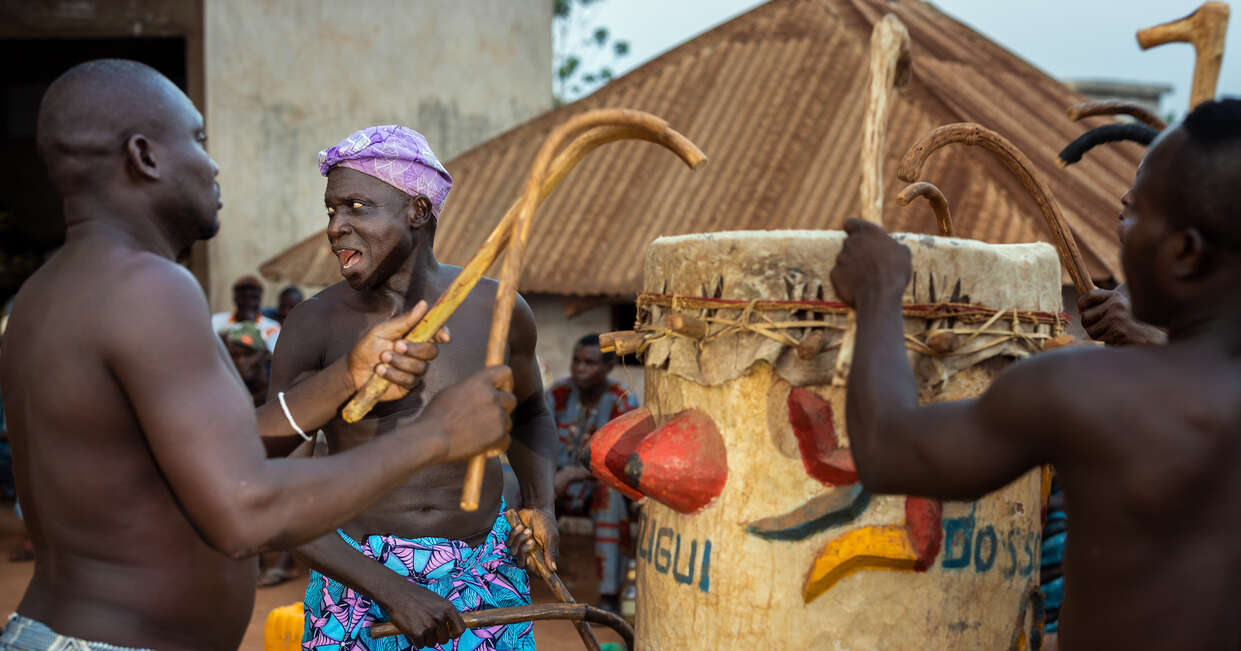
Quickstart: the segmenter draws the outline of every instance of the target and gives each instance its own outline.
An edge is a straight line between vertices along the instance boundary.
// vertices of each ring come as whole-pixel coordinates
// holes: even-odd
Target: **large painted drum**
[[[856,480],[844,415],[848,311],[835,297],[828,276],[845,235],[839,232],[769,231],[721,233],[661,238],[649,249],[637,328],[645,370],[645,406],[602,429],[592,442],[591,467],[602,479],[644,501],[638,536],[637,644],[639,649],[1004,649],[1038,647],[1042,610],[1038,588],[1043,473],[1036,471],[973,503],[868,494]],[[913,254],[914,277],[904,296],[908,348],[923,403],[977,396],[1007,363],[1036,352],[1061,333],[1061,271],[1055,250],[1047,244],[999,245],[920,235],[895,235]]]

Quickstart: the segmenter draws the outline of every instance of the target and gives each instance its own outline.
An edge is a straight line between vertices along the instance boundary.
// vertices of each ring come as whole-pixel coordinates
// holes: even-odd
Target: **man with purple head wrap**
[[[297,550],[313,570],[307,591],[304,648],[402,649],[439,647],[455,637],[451,649],[533,649],[532,629],[528,624],[466,631],[458,612],[529,603],[529,585],[520,565],[535,538],[543,544],[552,567],[558,543],[554,517],[552,480],[557,444],[555,426],[543,400],[541,378],[534,357],[536,333],[530,308],[519,298],[512,319],[508,355],[519,405],[513,413],[512,443],[508,455],[520,483],[523,526],[512,533],[500,512],[504,508],[500,462],[489,460],[480,509],[465,513],[458,505],[466,464],[439,465],[413,476],[336,532]],[[436,301],[461,270],[437,261],[432,250],[437,223],[453,181],[420,133],[397,125],[361,129],[318,155],[320,171],[326,178],[327,235],[344,279],[293,309],[284,324],[280,354],[273,360],[272,391],[284,390],[301,375],[335,359],[366,325],[419,300]],[[379,435],[411,427],[428,399],[482,366],[497,283],[484,278],[447,323],[453,342],[440,347],[420,386],[406,398],[375,409],[368,418],[351,425],[335,419],[324,428],[331,454],[342,453]],[[369,634],[372,623],[391,619],[406,636],[373,640]]]

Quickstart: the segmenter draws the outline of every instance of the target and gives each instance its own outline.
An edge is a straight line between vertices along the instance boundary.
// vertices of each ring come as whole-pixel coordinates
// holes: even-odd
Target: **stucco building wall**
[[[545,366],[552,381],[568,376],[573,347],[577,340],[586,334],[612,331],[618,327],[613,324],[611,310],[606,305],[583,311],[571,317],[566,317],[566,308],[571,301],[563,296],[536,294],[525,297],[534,315],[538,333],[536,353]],[[642,367],[631,364],[627,367],[617,366],[610,376],[626,385],[636,396],[641,404],[643,399],[644,373]]]
[[[231,308],[231,283],[242,274],[255,273],[258,265],[324,225],[326,218],[322,200],[324,183],[317,170],[316,152],[364,126],[399,123],[424,132],[440,160],[447,160],[470,147],[548,109],[552,104],[551,63],[551,2],[513,2],[509,0],[356,0],[346,3],[323,0],[205,0],[204,49],[206,112],[210,152],[219,165],[223,201],[221,233],[207,245],[207,290],[213,311]],[[277,287],[268,287],[263,302],[274,303]]]

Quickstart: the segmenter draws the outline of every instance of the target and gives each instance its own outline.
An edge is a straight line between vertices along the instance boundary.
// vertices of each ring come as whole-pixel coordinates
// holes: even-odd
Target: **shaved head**
[[[158,71],[142,63],[118,59],[102,59],[77,65],[63,74],[50,86],[41,103],[38,116],[37,137],[38,152],[47,167],[51,179],[63,196],[94,187],[124,160],[127,140],[137,133],[157,139],[167,131],[169,118],[180,108],[192,105],[182,92]]]
[[[67,225],[107,213],[128,221],[141,220],[152,225],[178,252],[198,240],[210,238],[218,231],[219,189],[216,179],[219,170],[206,151],[206,135],[202,116],[185,94],[155,69],[132,60],[102,59],[77,65],[60,76],[49,88],[39,108],[36,144],[52,181],[67,205],[73,202],[75,210],[66,209]]]
[[[1176,176],[1168,185],[1169,205],[1176,208],[1170,212],[1181,225],[1198,227],[1212,244],[1241,252],[1241,99],[1230,98],[1202,103],[1189,114],[1180,126],[1180,146],[1175,152],[1170,168]],[[1176,133],[1169,133],[1169,141],[1176,138]]]

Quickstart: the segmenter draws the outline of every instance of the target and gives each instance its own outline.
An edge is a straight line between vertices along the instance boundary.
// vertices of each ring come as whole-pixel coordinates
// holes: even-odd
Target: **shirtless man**
[[[422,316],[419,308],[370,329],[348,353],[283,396],[290,418],[276,399],[256,411],[218,335],[210,329],[207,300],[198,284],[174,259],[194,242],[212,236],[219,227],[218,169],[206,152],[203,118],[184,94],[156,71],[135,61],[103,60],[77,65],[54,82],[43,99],[38,120],[38,148],[63,199],[67,242],[23,287],[14,304],[0,367],[22,507],[37,552],[33,578],[0,639],[0,648],[78,648],[237,649],[252,613],[257,564],[252,554],[266,548],[297,545],[329,531],[421,467],[457,460],[504,443],[505,411],[514,399],[491,384],[509,381],[507,369],[495,368],[447,391],[424,411],[419,423],[341,456],[323,459],[267,460],[259,434],[285,437],[294,431],[291,420],[310,431],[329,419],[374,369],[398,384],[386,398],[403,397],[434,356],[434,348],[393,342]]]
[[[534,356],[536,333],[531,311],[520,297],[513,314],[509,342],[509,359],[519,406],[513,413],[512,444],[507,453],[522,488],[522,522],[509,549],[509,526],[500,515],[503,482],[499,460],[489,459],[479,510],[467,513],[459,508],[466,463],[444,464],[420,472],[341,528],[297,552],[313,570],[306,595],[307,627],[302,644],[308,649],[355,643],[357,648],[374,648],[369,632],[372,622],[392,620],[406,635],[398,648],[425,647],[460,637],[452,648],[465,651],[487,643],[501,650],[534,648],[530,624],[467,632],[457,612],[529,603],[527,579],[518,565],[534,536],[543,544],[551,568],[558,545],[553,509],[552,479],[557,448],[555,425],[545,405],[540,375]],[[326,177],[327,234],[345,279],[298,305],[288,316],[273,364],[272,390],[287,390],[303,373],[316,371],[347,353],[350,342],[369,327],[421,300],[435,301],[462,269],[439,263],[431,250],[438,218],[452,182],[421,134],[401,126],[365,128],[320,154],[320,170]],[[403,430],[401,421],[419,413],[431,398],[483,365],[497,283],[484,278],[447,323],[454,341],[443,348],[418,388],[403,399],[381,406],[356,425],[333,419],[324,429],[332,455]],[[409,551],[434,549],[430,557]]]
[[[831,277],[839,297],[857,310],[858,331],[847,400],[848,429],[860,478],[869,491],[974,500],[1041,464],[1054,463],[1062,482],[1072,533],[1064,563],[1067,593],[1061,614],[1060,643],[1063,649],[1239,649],[1241,624],[1236,617],[1241,588],[1241,355],[1241,99],[1200,104],[1178,127],[1165,133],[1147,153],[1121,212],[1123,261],[1136,318],[1168,330],[1168,345],[1121,348],[1072,348],[1046,353],[1012,365],[977,399],[920,407],[904,346],[900,300],[910,276],[909,252],[874,226],[854,220]]]

